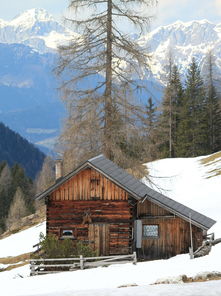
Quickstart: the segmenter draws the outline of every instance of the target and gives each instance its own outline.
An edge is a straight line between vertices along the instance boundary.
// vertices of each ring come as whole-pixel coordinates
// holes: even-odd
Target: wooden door
[[[89,224],[89,240],[94,251],[96,251],[99,257],[100,256],[109,255],[109,225],[107,224]]]

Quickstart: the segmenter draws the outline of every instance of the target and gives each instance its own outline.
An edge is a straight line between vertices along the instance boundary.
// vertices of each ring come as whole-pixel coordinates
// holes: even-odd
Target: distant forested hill
[[[26,174],[33,179],[40,170],[45,157],[43,153],[32,144],[23,138],[17,133],[13,131],[0,122],[0,162],[5,161],[11,166],[17,163],[21,165],[25,170]]]

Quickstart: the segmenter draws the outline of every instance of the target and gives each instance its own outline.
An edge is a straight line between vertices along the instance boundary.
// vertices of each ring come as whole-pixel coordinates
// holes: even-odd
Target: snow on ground
[[[199,273],[216,271],[221,272],[221,243],[212,248],[210,255],[192,260],[190,260],[188,254],[176,256],[167,260],[159,260],[139,263],[136,265],[131,264],[117,265],[92,269],[75,271],[48,275],[29,277],[29,266],[27,265],[10,271],[0,272],[0,287],[1,295],[8,296],[87,296],[91,295],[102,296],[160,296],[164,295],[169,296],[175,295],[180,296],[221,296],[221,281],[213,281],[201,283],[162,285],[149,285],[157,280],[170,277],[175,278],[181,275],[193,276]],[[221,159],[217,158],[209,163],[202,164],[202,160],[206,157],[197,157],[199,158],[177,159],[166,159],[153,162],[148,164],[149,169],[152,181],[157,185],[157,189],[168,196],[218,221],[211,231],[215,231],[216,237],[221,237],[221,201],[220,203],[221,193],[220,187],[221,181],[221,175],[215,176],[214,170],[221,169]],[[3,240],[0,240],[0,257],[8,256],[31,251],[31,246],[38,241],[39,234],[45,227],[44,223],[28,230],[23,231]],[[137,287],[118,288],[119,286],[137,284]]]
[[[189,255],[180,255],[167,260],[160,260],[138,263],[136,266],[131,263],[120,265],[114,265],[107,267],[101,267],[93,269],[83,270],[53,274],[29,277],[29,271],[28,266],[21,267],[13,270],[0,273],[1,292],[7,292],[7,296],[41,296],[46,295],[61,296],[90,295],[115,295],[149,295],[154,296],[166,291],[168,296],[170,291],[174,292],[176,290],[180,292],[175,295],[205,295],[209,296],[216,295],[220,296],[221,286],[221,281],[215,282],[215,290],[220,292],[211,294],[211,283],[207,286],[203,285],[199,290],[201,294],[180,294],[184,289],[187,293],[191,292],[194,285],[186,284],[182,284],[182,290],[180,285],[176,285],[177,289],[170,285],[148,286],[158,279],[172,277],[176,277],[185,274],[188,276],[193,276],[204,271],[221,271],[221,263],[220,256],[221,248],[218,244],[213,249],[210,255],[192,260],[189,259]],[[139,287],[123,288],[118,288],[119,286],[137,284]],[[209,293],[202,293],[207,288]]]
[[[47,293],[41,295],[44,296],[102,296],[135,296],[133,295],[140,296],[180,296],[200,296],[204,295],[209,296],[220,296],[221,281],[212,281],[214,282],[199,283],[195,283],[184,285],[168,285],[146,286],[148,285],[136,287],[121,288],[96,290],[84,291],[85,292],[79,291],[75,291],[73,294],[73,291]]]
[[[46,229],[45,222],[44,222],[25,230],[12,235],[1,240],[0,241],[0,258],[12,256],[15,256],[33,251],[33,245],[34,245],[39,242],[39,236],[42,231],[45,235]]]

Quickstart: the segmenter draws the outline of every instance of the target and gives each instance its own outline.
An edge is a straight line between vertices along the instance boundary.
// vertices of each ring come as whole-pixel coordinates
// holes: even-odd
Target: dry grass
[[[220,163],[221,166],[221,159],[220,161],[221,155],[221,151],[218,152],[213,154],[207,157],[203,158],[200,162],[202,164],[207,167],[211,167],[209,166]],[[209,175],[205,178],[207,179],[221,175],[221,170],[220,168],[216,168],[211,170],[210,170],[206,173]]]
[[[207,174],[212,174],[212,175],[207,177],[207,179],[217,176],[221,175],[221,169],[215,169],[207,172],[209,173]]]
[[[221,151],[218,152],[213,154],[209,156],[204,158],[200,161],[202,163],[200,164],[208,165],[212,164],[220,160],[217,159],[220,158],[221,158]]]
[[[30,263],[28,262],[22,262],[20,263],[15,265],[11,265],[4,269],[3,271],[9,271],[19,267],[25,266],[26,265]]]
[[[16,268],[29,264],[29,261],[31,253],[26,253],[14,257],[10,257],[0,258],[0,264],[4,264],[6,265],[10,264],[11,265],[7,267],[0,270],[1,271],[8,271],[13,269]]]
[[[24,260],[28,260],[30,259],[30,255],[33,253],[24,253],[26,254],[22,254],[14,257],[10,257],[0,258],[0,264],[15,264],[19,262],[26,261]]]

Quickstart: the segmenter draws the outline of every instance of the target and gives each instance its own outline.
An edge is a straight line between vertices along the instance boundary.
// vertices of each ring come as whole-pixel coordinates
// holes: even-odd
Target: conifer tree
[[[145,107],[146,109],[146,118],[145,120],[147,132],[149,134],[154,127],[155,126],[157,117],[156,112],[157,109],[151,97],[150,96]]]
[[[143,124],[144,124],[145,143],[144,148],[145,146],[145,156],[144,158],[148,161],[156,159],[158,157],[157,148],[156,150],[157,136],[156,130],[157,124],[157,113],[156,115],[157,108],[153,102],[152,98],[150,97],[147,102],[146,106],[145,107],[145,113],[144,120]]]
[[[177,155],[177,156],[188,157],[192,157],[202,155],[208,153],[207,137],[208,133],[208,129],[206,107],[206,101],[205,90],[198,66],[195,59],[193,58],[188,70],[186,81],[186,85],[185,94],[182,102],[180,114],[180,122],[178,128]]]
[[[183,96],[183,90],[182,85],[180,80],[180,76],[176,65],[171,65],[171,71],[169,74],[168,82],[164,92],[164,96],[161,109],[162,108],[159,120],[158,130],[159,130],[160,145],[161,157],[176,157],[177,141],[177,133],[178,125],[180,121],[180,108]]]
[[[23,198],[24,198],[28,213],[34,212],[34,208],[33,197],[34,194],[32,181],[25,175],[24,169],[17,164],[11,168],[5,163],[0,164],[0,227],[4,232],[5,228],[5,224],[12,201],[18,188],[20,188],[22,192]]]
[[[208,145],[209,153],[213,153],[219,151],[221,148],[221,113],[220,100],[218,97],[216,89],[214,83],[215,85],[214,72],[214,57],[210,51],[207,57],[207,76],[205,84],[206,84],[206,93],[207,107],[208,129]]]
[[[1,163],[0,180],[0,228],[2,233],[5,229],[5,219],[7,215],[13,196],[12,197],[13,192],[12,187],[12,175],[9,166],[5,163]]]
[[[4,166],[2,170],[1,169],[0,180],[0,217],[6,217],[10,204],[12,200],[13,189],[12,188],[12,180],[13,182],[11,171],[8,165],[6,164],[4,164]]]

